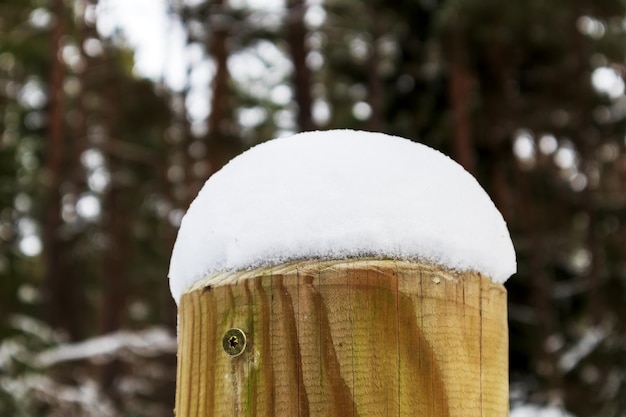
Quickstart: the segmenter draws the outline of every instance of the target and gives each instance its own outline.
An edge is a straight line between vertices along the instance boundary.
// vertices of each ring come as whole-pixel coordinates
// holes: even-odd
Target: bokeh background
[[[163,16],[143,12],[136,0],[125,2],[134,8],[118,9],[113,0],[0,0],[0,416],[172,416],[175,384],[176,310],[168,290],[167,273],[171,250],[182,215],[205,180],[231,158],[257,143],[303,130],[337,128],[374,130],[407,137],[445,152],[476,176],[505,216],[517,251],[519,272],[506,283],[509,296],[511,404],[517,416],[626,417],[626,107],[626,2],[619,0],[397,0],[158,0]],[[140,35],[154,42],[135,51]]]

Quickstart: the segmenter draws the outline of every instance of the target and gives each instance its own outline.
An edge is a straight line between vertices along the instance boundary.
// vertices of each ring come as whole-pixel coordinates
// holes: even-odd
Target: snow
[[[577,344],[563,354],[559,359],[558,366],[563,373],[571,372],[581,361],[594,351],[597,346],[603,341],[605,340],[608,335],[606,331],[600,328],[593,327],[588,329],[580,340],[579,340]]]
[[[172,255],[169,274],[172,294],[177,303],[184,291],[197,281],[217,272],[242,270],[302,259],[341,259],[370,256],[375,257],[424,261],[461,271],[478,271],[500,284],[516,271],[515,253],[505,222],[491,200],[475,179],[458,164],[438,151],[409,140],[380,133],[346,130],[328,130],[302,133],[265,142],[236,157],[207,181],[183,218]]]
[[[512,408],[510,412],[510,417],[574,417],[574,416],[561,408],[553,406],[541,407],[535,405],[527,404]]]
[[[53,347],[40,353],[32,359],[31,363],[38,367],[48,367],[64,362],[88,359],[95,360],[107,357],[112,360],[122,352],[130,352],[143,356],[155,356],[165,353],[175,353],[177,348],[177,340],[165,328],[155,327],[138,331],[126,331],[122,330],[73,344],[64,344]]]

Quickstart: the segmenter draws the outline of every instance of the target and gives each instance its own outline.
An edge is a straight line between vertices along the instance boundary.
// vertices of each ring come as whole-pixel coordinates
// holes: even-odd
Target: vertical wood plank
[[[505,417],[508,412],[508,340],[506,314],[506,292],[503,286],[477,274],[458,274],[430,265],[401,261],[363,259],[339,262],[302,262],[242,273],[229,284],[212,287],[199,283],[183,296],[180,307],[179,350],[176,415],[180,417],[221,416],[356,416]],[[242,355],[231,357],[222,348],[222,337],[231,328],[240,328],[247,335],[247,345]]]

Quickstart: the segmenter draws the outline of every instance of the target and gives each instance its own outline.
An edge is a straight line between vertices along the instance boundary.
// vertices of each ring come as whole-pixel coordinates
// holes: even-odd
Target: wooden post
[[[307,261],[227,275],[218,275],[197,283],[182,296],[179,312],[179,345],[176,413],[178,417],[223,416],[353,416],[508,417],[508,337],[506,311],[506,289],[477,273],[455,273],[435,266],[403,261],[358,259],[347,261]]]

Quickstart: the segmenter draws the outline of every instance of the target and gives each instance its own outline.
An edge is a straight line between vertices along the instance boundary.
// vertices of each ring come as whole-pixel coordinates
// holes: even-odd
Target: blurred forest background
[[[626,99],[623,80],[626,73],[626,3],[622,0],[402,0],[386,2],[379,0],[287,0],[279,9],[269,11],[242,0],[168,0],[169,14],[185,27],[187,47],[207,71],[189,64],[182,89],[136,75],[133,52],[120,32],[106,38],[97,30],[98,0],[1,0],[0,5],[0,416],[171,416],[175,387],[176,313],[166,278],[171,249],[181,217],[204,181],[230,159],[251,146],[277,136],[310,129],[351,128],[380,131],[415,139],[452,156],[479,179],[507,220],[519,259],[519,273],[509,281],[511,405],[531,404],[561,408],[576,416],[626,417]],[[204,109],[197,111],[197,79],[206,84]]]

